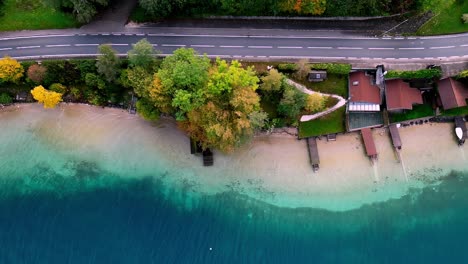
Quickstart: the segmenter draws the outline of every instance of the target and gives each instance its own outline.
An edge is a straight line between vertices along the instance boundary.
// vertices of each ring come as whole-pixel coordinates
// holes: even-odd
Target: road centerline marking
[[[244,46],[232,46],[231,46],[222,45],[218,47],[222,48],[244,48]]]
[[[99,44],[88,44],[84,43],[86,44],[75,44],[73,45],[79,47],[82,46],[99,46]]]
[[[195,45],[189,45],[192,47],[209,48],[212,48],[216,46],[212,45],[208,45],[194,44]]]
[[[426,48],[422,47],[407,47],[403,48],[397,48],[400,50],[423,50]]]
[[[455,46],[442,46],[438,47],[430,47],[430,49],[444,49],[455,48]]]
[[[248,46],[248,48],[256,48],[260,49],[265,48],[274,48],[271,46]]]
[[[371,48],[367,48],[370,50],[393,50],[396,48],[388,48],[384,47],[380,48],[381,47],[374,47],[376,48],[373,47]]]
[[[301,49],[304,47],[296,46],[278,46],[279,49]]]
[[[30,49],[35,48],[39,48],[42,46],[22,46],[20,47],[15,48],[18,49]]]
[[[181,44],[161,44],[161,46],[168,47],[184,47],[187,45]]]
[[[337,47],[337,49],[342,49],[345,50],[343,49],[356,50],[361,50],[364,48],[358,47]]]
[[[310,49],[334,49],[331,47],[316,47],[315,47],[310,46],[306,48]]]
[[[68,47],[72,45],[69,44],[59,44],[55,45],[48,45],[44,46],[47,48],[60,47]]]

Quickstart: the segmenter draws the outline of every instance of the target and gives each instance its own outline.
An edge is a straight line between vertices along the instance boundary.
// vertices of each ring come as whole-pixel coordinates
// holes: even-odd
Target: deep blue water
[[[121,179],[113,175],[104,175],[94,172],[93,175],[77,175],[72,179],[49,175],[48,188],[35,188],[34,183],[44,181],[39,175],[21,180],[3,180],[0,184],[0,263],[166,263],[442,263],[466,263],[468,259],[468,177],[454,173],[448,177],[439,185],[413,192],[403,198],[366,206],[348,212],[334,212],[309,208],[290,209],[276,207],[233,193],[199,197],[193,206],[187,207],[172,199],[170,193],[162,193],[162,183],[152,178],[135,180]],[[93,186],[90,182],[105,182]],[[192,195],[183,191],[179,195]]]

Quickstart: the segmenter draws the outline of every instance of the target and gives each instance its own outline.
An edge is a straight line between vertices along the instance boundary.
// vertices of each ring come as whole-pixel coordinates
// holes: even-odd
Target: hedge
[[[279,72],[286,73],[292,73],[297,71],[298,69],[298,65],[294,63],[281,63],[283,64],[278,64],[277,68]]]
[[[311,68],[315,70],[325,70],[328,72],[326,73],[335,74],[349,74],[352,68],[350,64],[338,63],[313,63],[315,64],[311,64]]]
[[[439,79],[443,75],[442,74],[441,70],[437,69],[421,69],[423,70],[411,71],[388,71],[385,77],[386,78],[392,78],[413,79],[419,79],[423,78],[430,79]]]

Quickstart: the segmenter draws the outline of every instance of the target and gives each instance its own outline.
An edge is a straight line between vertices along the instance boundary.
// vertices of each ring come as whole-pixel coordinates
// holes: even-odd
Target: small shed
[[[309,82],[319,82],[324,81],[327,77],[327,72],[325,71],[320,71],[314,70],[310,72],[309,71],[308,78]]]
[[[23,101],[23,102],[28,100],[28,98],[29,94],[27,92],[23,91],[22,91],[18,93],[17,93],[15,98],[17,102],[18,101]]]
[[[316,139],[315,137],[308,137],[307,140],[308,149],[310,161],[314,172],[318,171],[320,162],[319,157],[318,149]]]

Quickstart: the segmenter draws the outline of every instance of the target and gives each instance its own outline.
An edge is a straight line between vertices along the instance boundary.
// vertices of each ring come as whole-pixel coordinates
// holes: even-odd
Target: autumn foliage
[[[44,105],[44,108],[54,108],[58,103],[62,101],[62,94],[53,91],[49,91],[45,89],[42,85],[40,85],[31,90],[31,94],[33,95],[33,98]]]
[[[38,84],[40,84],[44,79],[46,75],[47,68],[41,65],[35,64],[34,64],[30,66],[27,71],[27,77],[32,81]]]
[[[326,0],[283,0],[280,5],[282,11],[306,15],[320,15],[324,13],[326,9]]]
[[[10,57],[7,56],[2,59],[0,59],[0,82],[15,82],[15,83],[19,81],[23,75],[24,71],[22,66],[19,62],[14,59]]]

